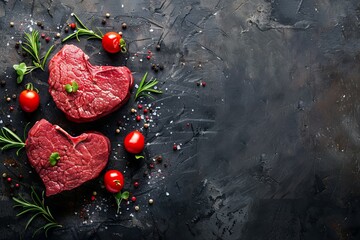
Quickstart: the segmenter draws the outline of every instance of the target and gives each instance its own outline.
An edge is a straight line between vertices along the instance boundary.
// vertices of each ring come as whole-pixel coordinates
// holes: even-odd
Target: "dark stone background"
[[[99,130],[111,139],[113,149],[107,169],[116,168],[124,172],[126,183],[125,188],[138,197],[139,212],[135,212],[133,203],[122,205],[122,214],[117,215],[113,197],[101,187],[101,176],[72,191],[53,196],[46,199],[56,218],[64,227],[51,232],[48,239],[290,239],[359,239],[360,164],[358,159],[360,142],[359,75],[360,2],[356,0],[242,0],[221,1],[209,0],[118,1],[114,0],[54,1],[2,0],[0,4],[0,62],[0,79],[6,81],[6,86],[0,89],[1,102],[0,125],[14,128],[20,134],[29,121],[31,126],[38,119],[45,118],[76,135],[86,130]],[[150,128],[145,131],[147,143],[144,160],[136,161],[122,150],[122,140],[128,131],[142,128],[142,123],[137,123],[129,110],[138,104],[133,98],[118,111],[96,122],[85,124],[75,124],[67,121],[55,105],[47,92],[47,72],[35,71],[26,77],[23,83],[18,85],[12,65],[28,59],[13,47],[31,27],[52,36],[64,30],[66,23],[73,22],[70,12],[75,12],[89,26],[106,31],[121,31],[121,22],[127,22],[128,28],[123,31],[129,46],[129,54],[108,55],[102,50],[100,41],[82,39],[69,42],[80,46],[91,58],[92,64],[111,65],[125,65],[132,69],[137,84],[145,72],[159,79],[164,93],[153,100],[143,99],[139,101],[157,108]],[[29,216],[15,217],[19,210],[13,208],[9,184],[3,179],[1,183],[0,223],[0,239],[30,239],[33,231],[42,224],[35,220],[28,230],[23,230]],[[13,150],[1,153],[1,172],[6,172],[15,178],[21,172],[24,176],[20,189],[14,192],[28,198],[31,185],[40,193],[44,188],[41,181],[28,164],[24,150],[18,157]],[[5,97],[20,93],[26,82],[33,82],[40,92],[42,100],[40,108],[36,113],[26,114],[21,111],[16,101],[6,102]],[[148,168],[152,158],[160,154],[165,159],[153,169]],[[166,69],[155,74],[151,69],[151,63],[163,64]],[[61,48],[60,39],[51,40],[56,46],[51,56]],[[100,23],[107,12],[112,14],[106,25]],[[154,52],[151,61],[146,60],[147,50]],[[98,192],[96,201],[89,200],[94,190]],[[181,150],[172,150],[173,143],[181,144]],[[120,134],[113,133],[120,122],[122,129]],[[37,21],[44,22],[44,30],[35,25]],[[198,81],[206,81],[206,87],[196,86]],[[151,197],[156,202],[151,207],[146,203]],[[141,183],[137,190],[132,184],[135,180]],[[155,46],[161,43],[161,51],[157,52]],[[15,27],[9,28],[9,21],[14,21]],[[33,239],[46,238],[41,233]],[[146,170],[152,178],[142,176]],[[51,46],[42,40],[44,48]],[[14,106],[15,110],[10,113],[9,106]]]

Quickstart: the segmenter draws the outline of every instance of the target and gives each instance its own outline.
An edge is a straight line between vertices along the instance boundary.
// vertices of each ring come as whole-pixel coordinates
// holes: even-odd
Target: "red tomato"
[[[32,85],[28,84],[26,87],[27,89],[22,91],[19,96],[19,103],[22,110],[26,112],[34,112],[39,106],[40,102],[40,98],[38,92],[34,90]]]
[[[143,134],[136,130],[131,132],[125,137],[124,142],[124,146],[127,152],[134,154],[138,154],[144,149],[145,143],[145,138]]]
[[[116,53],[120,51],[121,50],[120,45],[120,39],[122,38],[119,33],[113,32],[108,32],[103,36],[102,41],[102,45],[105,51],[106,51],[110,53]]]
[[[121,191],[124,186],[124,178],[121,172],[120,172],[116,170],[110,170],[106,172],[104,176],[104,184],[107,190],[108,191],[112,193],[116,193]]]

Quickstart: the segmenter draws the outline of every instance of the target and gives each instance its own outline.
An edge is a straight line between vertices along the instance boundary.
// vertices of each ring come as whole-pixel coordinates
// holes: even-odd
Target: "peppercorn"
[[[16,42],[15,44],[15,48],[18,49],[20,46],[20,42]]]
[[[46,37],[45,33],[41,33],[41,38],[45,38]]]
[[[10,96],[9,98],[8,96],[6,99],[7,102],[10,102],[11,100]]]
[[[196,85],[199,86],[202,84],[199,82],[197,82]]]
[[[160,44],[157,44],[156,46],[156,50],[159,51],[160,51],[161,47]]]
[[[8,177],[7,180],[7,182],[10,182],[8,183],[12,182],[12,178],[10,177]]]
[[[11,105],[9,108],[10,111],[13,111],[14,109],[13,105],[12,107]]]
[[[101,22],[104,26],[106,23],[106,19],[102,19],[102,22]]]
[[[120,133],[120,129],[118,128],[114,131],[118,134]]]
[[[55,37],[58,38],[60,38],[61,34],[60,33],[56,33]]]
[[[6,81],[5,80],[1,80],[0,83],[1,87],[4,87],[6,85]]]
[[[6,178],[7,177],[7,173],[4,172],[2,175],[3,178]]]
[[[206,86],[206,82],[202,82],[201,84],[204,88]]]
[[[68,27],[65,27],[64,32],[67,33],[68,33],[69,29]]]
[[[149,61],[151,58],[151,56],[149,55],[146,57]]]
[[[135,181],[137,182],[133,182],[135,183],[133,184],[135,188],[138,188],[139,186],[139,182]]]
[[[149,124],[148,123],[144,123],[144,128],[147,129],[149,128]]]
[[[144,107],[140,104],[139,103],[137,107],[139,108],[137,109],[142,109]]]
[[[51,38],[49,36],[45,38],[46,43],[47,42],[50,42]]]
[[[153,169],[154,168],[154,164],[152,163],[150,163],[149,166],[149,168]]]
[[[132,196],[131,199],[132,202],[134,202],[138,199],[134,196]]]
[[[161,163],[163,159],[161,155],[159,155],[155,157],[155,161],[158,163]]]
[[[10,27],[13,27],[14,26],[14,22],[11,21],[10,23]]]
[[[121,31],[117,33],[120,35],[121,37],[123,34]]]
[[[143,113],[146,114],[148,113],[148,108],[144,108]]]
[[[134,207],[135,211],[139,211],[140,209],[140,207],[138,206],[136,206]]]
[[[37,21],[37,25],[40,26],[42,26],[42,22],[41,21]]]
[[[131,111],[131,113],[136,113],[138,111],[136,109],[132,108]]]
[[[18,178],[21,179],[23,178],[23,175],[21,174],[19,174]]]
[[[148,123],[150,121],[150,117],[147,115],[146,117],[145,115],[145,119]]]
[[[149,201],[148,201],[151,206],[154,202],[154,200],[153,199],[149,199]]]
[[[15,185],[16,188],[19,188],[20,186],[19,182],[18,184],[17,182]]]
[[[139,122],[141,121],[141,116],[139,115],[136,116],[136,121]]]
[[[97,195],[97,192],[95,191],[93,191],[92,195],[95,196]]]
[[[70,23],[69,26],[72,30],[75,30],[76,28],[76,23]]]
[[[124,21],[122,24],[122,29],[124,29],[124,31],[127,27],[127,25]]]
[[[177,149],[177,145],[175,143],[173,146],[173,150],[176,151]]]
[[[106,18],[110,18],[110,13],[107,13],[105,14]]]

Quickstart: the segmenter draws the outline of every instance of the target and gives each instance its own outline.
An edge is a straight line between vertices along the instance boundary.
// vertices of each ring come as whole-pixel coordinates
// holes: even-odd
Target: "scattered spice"
[[[156,46],[156,50],[159,51],[161,50],[161,48],[160,44],[157,44]]]
[[[45,38],[45,40],[47,43],[50,42],[51,38],[49,36]]]
[[[155,161],[158,163],[161,163],[163,159],[161,155],[159,155],[155,157]]]
[[[11,100],[10,96],[9,98],[8,96],[6,99],[7,102],[10,102]]]
[[[110,18],[111,14],[110,16],[110,13],[106,13],[105,16],[106,18]]]
[[[149,61],[151,58],[151,56],[149,55],[146,57]]]
[[[137,188],[139,187],[139,182],[135,181],[137,182],[134,182],[134,187]]]
[[[14,109],[13,105],[12,107],[11,105],[9,108],[9,111],[13,111]]]
[[[17,41],[15,44],[15,48],[18,49],[20,46],[20,42]]]
[[[120,129],[118,127],[115,132],[118,134],[120,133]]]
[[[127,27],[127,25],[124,21],[121,26],[123,27],[121,28],[125,30]]]
[[[202,81],[202,83],[201,83],[204,88],[206,86],[206,82]]]
[[[138,199],[134,196],[132,196],[131,199],[132,202],[134,202]]]
[[[151,206],[154,202],[154,200],[153,199],[149,199],[148,202]]]
[[[139,211],[140,209],[140,207],[138,205],[134,207],[135,211]]]
[[[42,22],[41,21],[37,21],[37,26],[42,26]]]
[[[12,20],[10,23],[10,27],[13,27],[14,26],[14,22]]]
[[[136,116],[136,121],[139,122],[141,121],[141,116],[139,115]]]
[[[14,101],[17,97],[17,95],[16,94],[12,94],[12,99],[14,99]]]
[[[17,182],[15,185],[16,188],[19,188],[20,186],[19,182],[18,184]]]
[[[91,201],[95,201],[96,199],[96,198],[93,194],[91,197]]]
[[[7,173],[4,172],[2,175],[3,178],[7,178]]]
[[[136,113],[138,111],[136,109],[132,108],[131,111],[131,113]]]
[[[93,191],[92,195],[95,196],[97,195],[97,192],[95,191]]]
[[[70,23],[69,26],[72,30],[75,30],[76,28],[76,23]]]
[[[12,178],[10,177],[8,177],[7,180],[7,182],[10,182],[8,183],[12,182]]]
[[[61,34],[60,33],[56,33],[55,37],[58,38],[62,37],[61,36]]]
[[[43,39],[47,36],[46,35],[45,33],[41,33],[40,37],[41,35],[41,39],[42,37]]]
[[[146,114],[148,113],[148,108],[144,108],[143,113]]]
[[[6,85],[6,81],[5,80],[1,80],[0,82],[0,86],[3,87]]]
[[[67,33],[69,32],[69,28],[67,27],[65,27],[64,32]]]
[[[173,150],[176,151],[177,149],[177,145],[175,143],[173,146]]]
[[[101,23],[104,25],[106,24],[106,19],[102,19]]]
[[[137,107],[139,108],[137,109],[142,109],[144,107],[140,104],[139,103]]]
[[[144,126],[142,126],[146,129],[150,128],[149,127],[149,124],[148,123],[144,123]]]

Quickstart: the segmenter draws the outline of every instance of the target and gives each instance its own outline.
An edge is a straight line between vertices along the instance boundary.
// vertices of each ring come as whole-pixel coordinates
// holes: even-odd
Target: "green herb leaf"
[[[76,81],[72,81],[71,84],[66,84],[64,87],[66,92],[71,93],[73,92],[74,94],[78,89],[78,85]]]
[[[151,78],[147,83],[146,80],[148,73],[146,72],[143,77],[140,83],[135,96],[135,101],[138,97],[143,96],[151,97],[152,98],[150,94],[151,93],[161,94],[162,92],[161,90],[157,89],[155,89],[155,87],[158,83],[157,79],[155,78],[156,79]]]
[[[49,160],[51,166],[55,166],[60,159],[60,156],[58,152],[54,152],[50,155]]]
[[[46,237],[49,230],[49,229],[57,227],[62,227],[62,225],[58,224],[52,215],[48,207],[46,205],[45,207],[44,198],[44,191],[42,194],[42,200],[40,200],[40,198],[35,191],[33,187],[32,186],[31,199],[32,197],[32,202],[26,200],[19,195],[19,198],[14,197],[12,198],[17,204],[13,206],[16,207],[20,207],[22,208],[22,212],[21,212],[15,216],[20,216],[27,213],[31,213],[33,214],[27,222],[25,229],[26,230],[33,221],[34,219],[38,217],[42,217],[47,223],[43,226],[39,228],[34,232],[33,237],[40,230],[44,230]]]
[[[64,87],[66,92],[71,93],[73,90],[72,85],[68,84],[67,83]]]
[[[128,199],[130,194],[129,193],[128,191],[124,191],[121,195],[121,198],[125,200],[127,200]]]
[[[141,159],[142,158],[143,160],[144,156],[142,155],[135,155],[135,159]]]
[[[72,91],[75,92],[78,90],[78,85],[76,81],[73,81],[72,84]]]
[[[122,192],[124,193],[119,192],[114,194],[115,200],[116,200],[117,208],[117,213],[119,213],[120,209],[120,205],[122,200],[127,200],[129,197],[130,193],[127,191]]]

